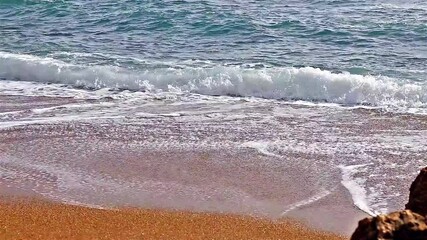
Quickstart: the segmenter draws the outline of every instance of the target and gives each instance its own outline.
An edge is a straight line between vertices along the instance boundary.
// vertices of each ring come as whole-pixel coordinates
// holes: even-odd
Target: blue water
[[[155,0],[0,0],[0,111],[0,170],[0,180],[22,186],[28,182],[36,186],[35,192],[63,201],[96,205],[120,199],[129,204],[153,202],[154,206],[191,207],[198,204],[199,210],[238,211],[244,205],[275,217],[284,215],[302,206],[309,205],[333,193],[333,198],[340,198],[341,184],[350,192],[355,206],[372,215],[402,208],[407,200],[407,190],[419,167],[424,165],[427,140],[425,118],[396,114],[381,114],[385,111],[427,114],[427,2],[419,0],[258,0]],[[228,171],[215,177],[194,182],[185,178],[195,171],[190,160],[199,158],[198,152],[202,159]],[[97,169],[115,169],[115,165],[121,172],[129,169],[136,172],[125,177]],[[156,163],[151,166],[144,154],[152,152]],[[21,95],[67,97],[71,98],[28,98]],[[374,108],[380,111],[352,111],[360,108]],[[257,190],[259,176],[267,183]],[[207,199],[225,199],[211,205]],[[151,171],[157,176],[148,181]],[[311,107],[293,107],[300,103]],[[162,161],[170,155],[173,161]],[[15,98],[3,95],[20,95]]]
[[[182,1],[100,0],[96,1],[24,0],[17,1],[1,0],[0,5],[0,79],[11,80],[63,83],[84,88],[116,88],[143,91],[170,91],[178,88],[182,91],[213,95],[247,96],[293,100],[323,101],[350,104],[386,105],[391,102],[406,107],[424,107],[427,102],[427,2],[414,0],[403,1],[368,0],[360,1],[273,1],[232,1],[212,0],[200,1],[192,0]],[[306,88],[316,88],[316,93],[308,93]],[[360,75],[368,77],[360,80]]]

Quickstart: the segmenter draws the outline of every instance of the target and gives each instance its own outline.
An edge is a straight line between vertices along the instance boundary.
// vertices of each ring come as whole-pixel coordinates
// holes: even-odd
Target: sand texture
[[[334,235],[310,230],[297,223],[285,222],[275,222],[247,217],[228,215],[150,210],[129,209],[115,210],[106,210],[67,205],[36,200],[8,199],[0,201],[0,239],[291,239],[295,240],[302,239],[327,239],[331,240],[344,238]]]

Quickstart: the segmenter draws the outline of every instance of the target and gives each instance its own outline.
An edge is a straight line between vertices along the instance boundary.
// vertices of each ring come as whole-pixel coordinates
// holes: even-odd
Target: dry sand
[[[125,209],[119,210],[106,210],[75,206],[36,200],[3,198],[0,202],[0,239],[290,239],[294,240],[327,239],[332,240],[345,238],[336,235],[324,233],[309,229],[298,223],[289,221],[283,222],[273,222],[266,220],[242,216],[168,211],[156,210]]]

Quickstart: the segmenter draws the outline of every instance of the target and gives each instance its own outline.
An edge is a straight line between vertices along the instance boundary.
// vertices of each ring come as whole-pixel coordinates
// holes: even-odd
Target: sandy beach
[[[106,140],[103,135],[109,132],[96,126],[69,126],[64,129],[62,124],[34,125],[38,130],[31,127],[17,125],[0,130],[1,139],[0,146],[2,160],[1,165],[19,171],[22,177],[5,174],[0,180],[0,239],[297,239],[345,239],[336,233],[328,233],[318,229],[326,225],[316,226],[316,221],[322,221],[309,216],[315,221],[308,221],[274,217],[275,209],[257,208],[252,200],[247,201],[247,206],[242,205],[232,191],[225,196],[223,192],[212,199],[201,199],[196,196],[188,196],[186,185],[203,187],[212,192],[231,184],[261,196],[271,196],[274,192],[274,198],[284,198],[286,193],[291,200],[294,196],[290,190],[297,186],[284,187],[277,181],[277,187],[269,186],[279,172],[271,176],[261,173],[258,168],[250,167],[243,169],[236,165],[226,170],[215,164],[216,158],[243,158],[231,153],[225,155],[214,152],[201,152],[197,149],[190,152],[177,151],[172,152],[121,150],[119,145],[130,146],[132,131],[117,125],[109,125],[123,138],[118,141],[111,139],[107,140],[110,149],[91,147],[92,143]],[[65,200],[54,196],[59,193],[65,172],[51,172],[57,170],[41,167],[46,160],[58,166],[63,164],[74,167],[80,164],[97,172],[120,178],[128,184],[143,176],[159,182],[178,182],[166,188],[161,185],[145,185],[154,196],[135,201],[128,192],[123,192],[125,196],[107,195],[101,191],[89,192],[80,188],[72,194],[80,198],[86,195],[85,202],[95,203],[94,208],[60,203]],[[33,114],[32,109],[48,109],[80,102],[69,98],[42,98],[5,96],[0,99],[0,111],[6,115],[17,113],[16,117],[21,118]],[[37,166],[5,161],[10,154],[25,159],[27,153],[41,165]],[[73,139],[84,132],[100,140],[85,139],[76,146]],[[187,164],[179,166],[172,160],[177,157],[190,159]],[[127,164],[118,166],[114,161],[120,158]],[[71,181],[78,185],[81,178],[75,175]],[[92,159],[87,158],[86,153],[93,150]],[[112,207],[107,209],[98,209],[99,205]],[[66,197],[65,202],[74,203]],[[216,183],[208,183],[216,178]],[[193,175],[182,174],[188,171]],[[60,147],[54,151],[51,147]],[[77,153],[72,149],[81,149]],[[79,127],[90,128],[84,130]],[[70,169],[69,174],[75,171]]]
[[[107,210],[68,205],[32,199],[14,198],[3,198],[0,202],[0,239],[7,239],[264,239],[315,240],[328,239],[333,240],[346,239],[337,235],[311,230],[298,223],[290,221],[273,222],[268,220],[259,219],[234,215],[227,215],[170,211],[133,209]]]
[[[0,98],[1,127],[0,132],[0,195],[8,197],[1,201],[1,225],[4,238],[39,239],[85,238],[122,239],[142,238],[151,239],[302,239],[341,239],[337,234],[349,237],[360,219],[367,216],[367,212],[386,206],[388,199],[370,192],[363,194],[356,191],[370,185],[369,191],[380,191],[385,196],[392,190],[406,191],[412,178],[407,172],[417,173],[417,164],[409,165],[398,173],[402,181],[394,181],[391,190],[382,184],[382,178],[371,177],[371,169],[375,169],[377,176],[396,173],[394,168],[401,159],[416,159],[423,148],[400,148],[405,141],[424,142],[426,123],[422,117],[408,117],[404,115],[387,115],[371,110],[342,110],[338,108],[316,108],[277,103],[271,107],[271,103],[234,101],[208,106],[203,102],[185,105],[172,102],[145,101],[78,100],[67,98],[5,96]],[[399,157],[381,149],[385,147],[403,153]],[[403,197],[389,204],[391,209],[405,201]],[[377,158],[377,162],[369,163],[364,151]],[[383,135],[382,141],[378,141],[378,133]],[[390,167],[382,167],[385,160]],[[43,201],[30,201],[34,197]],[[276,139],[266,143],[264,139]],[[100,208],[121,210],[100,210]]]
[[[171,1],[0,0],[0,239],[322,239],[349,239],[360,220],[404,209],[408,201],[409,187],[421,168],[426,166],[427,138],[427,1],[416,0],[400,1],[373,0],[355,1],[254,1],[195,0]]]

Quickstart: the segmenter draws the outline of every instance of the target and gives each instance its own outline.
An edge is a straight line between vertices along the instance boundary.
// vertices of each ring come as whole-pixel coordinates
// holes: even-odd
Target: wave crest
[[[49,58],[42,58],[29,55],[22,55],[6,53],[0,53],[0,78],[7,80],[40,82],[45,83],[57,83],[92,89],[111,88],[155,92],[185,92],[209,95],[222,95],[292,100],[321,101],[343,104],[363,104],[377,106],[388,106],[392,105],[410,107],[424,107],[427,102],[427,88],[425,84],[417,83],[400,83],[395,79],[377,76],[365,76],[346,73],[336,73],[311,67],[297,68],[265,68],[259,69],[234,66],[161,68],[130,69],[112,66],[89,66],[75,65]]]

